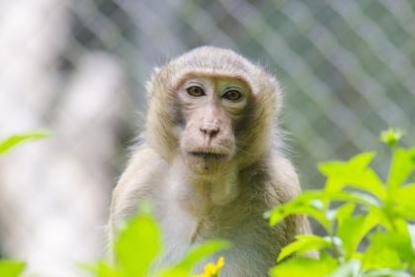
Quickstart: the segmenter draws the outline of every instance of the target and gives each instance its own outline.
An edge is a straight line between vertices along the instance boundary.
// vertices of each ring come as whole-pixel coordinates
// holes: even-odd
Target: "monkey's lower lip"
[[[226,156],[226,154],[221,153],[203,152],[196,151],[194,152],[190,152],[190,155],[206,159],[224,159]]]

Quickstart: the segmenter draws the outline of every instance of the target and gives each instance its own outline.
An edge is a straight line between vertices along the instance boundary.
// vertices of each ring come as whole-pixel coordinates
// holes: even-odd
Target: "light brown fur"
[[[151,199],[163,231],[167,251],[157,262],[156,266],[170,264],[178,260],[192,244],[210,239],[227,239],[233,244],[233,248],[220,254],[225,256],[225,265],[220,276],[265,276],[274,263],[280,248],[293,240],[296,234],[310,232],[308,221],[304,216],[291,216],[276,227],[270,227],[262,215],[273,207],[289,200],[300,192],[297,175],[290,161],[286,159],[280,150],[272,146],[279,138],[277,120],[281,104],[281,92],[277,80],[262,69],[232,51],[213,47],[200,47],[175,59],[155,72],[148,85],[149,104],[142,144],[136,149],[113,194],[110,224],[114,233],[119,222],[133,214],[140,199]],[[247,103],[235,108],[233,103],[202,100],[207,98],[188,98],[183,87],[192,77],[206,83],[207,97],[216,97],[215,93],[222,82],[244,83],[247,88]],[[200,146],[204,149],[224,149],[227,158],[212,161],[205,157],[201,158],[190,155],[190,150]],[[220,130],[206,142],[206,134],[198,132],[205,126]]]

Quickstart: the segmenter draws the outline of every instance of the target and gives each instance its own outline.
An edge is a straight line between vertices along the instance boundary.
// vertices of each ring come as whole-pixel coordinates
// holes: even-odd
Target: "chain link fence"
[[[304,187],[308,188],[322,186],[322,180],[315,163],[329,159],[345,159],[360,151],[377,150],[381,153],[376,165],[381,170],[388,162],[378,141],[379,133],[389,126],[399,127],[407,131],[404,143],[413,145],[415,129],[415,1],[407,0],[313,0],[268,1],[242,0],[194,1],[74,0],[22,0],[0,2],[0,61],[3,65],[0,75],[0,135],[45,126],[56,134],[51,147],[47,142],[26,146],[10,154],[7,163],[0,160],[0,244],[5,255],[22,257],[28,260],[34,271],[53,276],[72,276],[75,269],[62,262],[96,257],[101,248],[96,240],[89,238],[90,244],[83,244],[85,230],[104,224],[111,190],[127,156],[126,148],[141,124],[146,102],[144,85],[152,68],[191,48],[208,44],[234,49],[278,76],[285,93],[285,101],[282,120],[290,155],[296,164]],[[51,214],[70,225],[79,227],[71,235],[72,241],[55,240],[42,251],[42,245],[51,238],[39,235],[44,229],[35,229],[41,218],[50,223]],[[33,211],[32,207],[41,205],[49,203],[43,210]],[[56,252],[53,264],[47,257]],[[77,196],[86,189],[84,199]],[[85,251],[71,251],[78,246]],[[50,171],[67,173],[50,175]],[[29,158],[28,151],[37,152]]]
[[[74,47],[70,44],[67,49],[73,54],[81,54],[74,49],[79,47],[84,51],[94,48],[100,48],[117,56],[127,69],[131,91],[130,96],[141,110],[144,101],[143,86],[151,68],[182,52],[200,45],[209,44],[232,48],[253,60],[262,64],[279,77],[285,92],[285,106],[283,121],[293,158],[297,164],[305,186],[317,186],[321,181],[315,167],[316,162],[336,158],[344,159],[359,151],[376,149],[380,131],[390,126],[400,127],[408,131],[407,142],[414,138],[415,114],[414,102],[415,90],[415,2],[407,0],[323,1],[227,1],[79,1],[71,7],[75,20],[73,36]]]

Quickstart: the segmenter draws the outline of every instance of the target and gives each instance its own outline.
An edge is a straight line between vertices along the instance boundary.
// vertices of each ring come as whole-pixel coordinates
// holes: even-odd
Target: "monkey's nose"
[[[204,127],[200,127],[200,130],[204,135],[209,137],[210,139],[213,138],[219,133],[220,129],[219,127],[215,126],[202,126]]]

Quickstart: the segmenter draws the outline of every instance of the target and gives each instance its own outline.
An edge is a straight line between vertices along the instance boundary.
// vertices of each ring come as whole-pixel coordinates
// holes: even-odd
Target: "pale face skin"
[[[241,120],[247,108],[251,95],[248,85],[240,80],[233,78],[195,77],[187,80],[181,85],[178,91],[179,104],[184,123],[181,127],[181,135],[180,148],[181,156],[188,167],[194,174],[202,176],[220,174],[221,169],[232,166],[236,152],[237,138],[235,135],[235,126]]]

